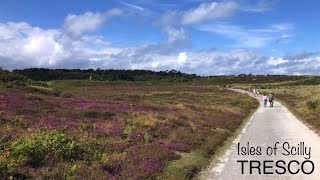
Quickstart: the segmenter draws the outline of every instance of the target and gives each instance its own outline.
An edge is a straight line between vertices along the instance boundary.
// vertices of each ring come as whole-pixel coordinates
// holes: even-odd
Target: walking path
[[[264,108],[262,102],[261,103],[259,108],[253,115],[238,137],[234,141],[231,146],[221,158],[219,163],[205,172],[203,172],[201,177],[204,179],[241,180],[253,179],[257,180],[264,179],[299,179],[303,180],[314,179],[320,179],[320,137],[312,131],[289,112],[283,105],[276,101],[273,108],[268,107]],[[238,155],[238,143],[246,148],[249,142],[250,147],[261,147],[261,155]],[[311,147],[310,155],[310,159],[314,164],[314,171],[312,174],[306,175],[301,171],[301,164],[309,157],[307,154]],[[266,149],[269,147],[274,147],[278,141],[276,155],[267,156]],[[281,162],[278,165],[286,168],[286,173],[281,175],[276,173],[276,170],[281,173],[285,170],[284,169],[276,167],[276,161],[281,160],[285,161],[286,165]],[[308,160],[303,166],[306,173],[310,172],[312,169],[312,164]],[[257,168],[252,168],[252,175],[250,172],[249,161],[259,161],[259,162],[252,162],[252,166],[258,166],[260,162],[260,167],[261,173],[260,175]],[[299,146],[299,154],[305,153],[302,155],[285,155],[281,153],[287,154],[287,150],[292,151],[294,154]],[[291,162],[290,167],[291,172],[294,173],[300,169],[299,173],[293,175],[288,170],[288,166],[289,162],[294,160],[298,161],[300,165],[295,162]],[[275,174],[265,174],[263,171],[263,165],[264,161],[274,161],[272,162],[266,162],[266,172],[272,172]],[[238,160],[248,160],[248,162],[243,162],[243,175],[242,172],[242,163]],[[240,90],[234,90],[243,93],[247,93],[246,91]],[[290,144],[290,150],[287,145]],[[267,166],[274,166],[271,168]]]

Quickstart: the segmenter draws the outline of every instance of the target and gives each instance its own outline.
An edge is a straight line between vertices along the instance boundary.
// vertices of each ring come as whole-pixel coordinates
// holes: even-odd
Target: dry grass
[[[320,85],[314,85],[306,86],[302,85],[304,86],[294,86],[292,87],[275,89],[274,91],[277,95],[278,99],[285,103],[286,106],[296,115],[302,120],[306,122],[318,131],[320,130],[320,102],[319,104],[320,98]]]

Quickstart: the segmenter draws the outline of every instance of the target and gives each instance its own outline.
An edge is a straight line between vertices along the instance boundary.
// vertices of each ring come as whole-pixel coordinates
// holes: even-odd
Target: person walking
[[[270,107],[273,107],[274,101],[274,94],[271,92],[268,96],[269,101],[270,105]]]
[[[267,93],[263,94],[262,101],[263,99],[264,107],[266,107],[267,106],[268,98],[267,94],[265,94]]]

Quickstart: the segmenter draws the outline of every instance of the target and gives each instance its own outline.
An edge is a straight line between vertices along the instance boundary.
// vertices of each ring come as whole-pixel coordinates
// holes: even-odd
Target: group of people
[[[265,93],[263,94],[261,98],[262,98],[262,101],[264,105],[264,107],[267,107],[267,104],[269,101],[270,107],[273,107],[274,103],[274,97],[275,97],[273,93],[271,91],[269,94]],[[254,89],[249,89],[249,92],[253,94],[254,96],[255,97],[260,96],[260,91],[258,89],[252,88]]]
[[[251,88],[253,89],[249,89],[249,93],[250,91],[254,96],[255,97],[260,95],[260,93],[259,89]]]

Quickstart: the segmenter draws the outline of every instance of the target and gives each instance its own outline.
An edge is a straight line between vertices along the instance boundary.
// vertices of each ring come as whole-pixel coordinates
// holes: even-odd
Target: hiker
[[[253,89],[253,92],[255,98],[256,96],[256,89]]]
[[[265,92],[262,98],[264,105],[265,108],[267,106],[268,98],[267,94]]]
[[[270,105],[270,107],[273,107],[274,101],[274,94],[271,92],[268,96],[269,101]]]

